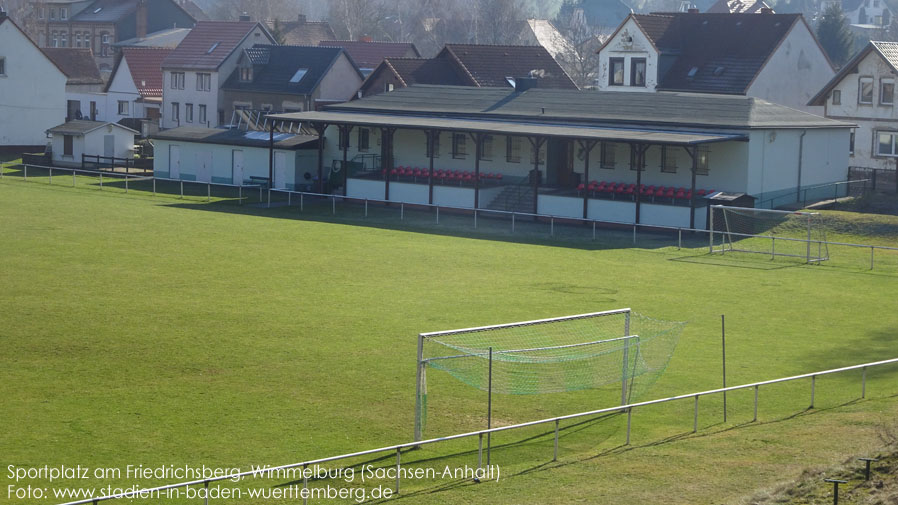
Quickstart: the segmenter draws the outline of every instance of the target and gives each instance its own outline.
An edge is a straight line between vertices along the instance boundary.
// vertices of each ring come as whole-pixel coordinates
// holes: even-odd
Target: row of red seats
[[[474,171],[448,170],[441,170],[435,170],[433,174],[435,178],[452,181],[465,181],[469,182],[474,180]],[[429,170],[425,168],[409,167],[399,166],[389,170],[390,176],[399,177],[403,176],[417,178],[427,178]],[[492,173],[480,172],[480,180],[492,180],[501,181],[504,176],[500,173]],[[386,175],[387,171],[383,168],[382,175]]]
[[[579,184],[577,188],[578,192],[584,191],[588,191],[592,193],[602,193],[609,194],[613,197],[617,195],[633,195],[636,191],[636,185],[632,183],[621,183],[592,181],[588,184]],[[641,184],[639,188],[640,195],[650,197],[663,197],[675,199],[692,199],[692,193],[689,189],[681,187],[680,188],[650,185]],[[715,191],[713,190],[700,189],[696,191],[696,196],[702,197]]]

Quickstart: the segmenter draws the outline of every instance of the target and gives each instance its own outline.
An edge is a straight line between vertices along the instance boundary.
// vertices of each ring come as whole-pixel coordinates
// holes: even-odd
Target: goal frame
[[[777,256],[804,258],[807,263],[820,263],[829,259],[828,246],[824,249],[824,245],[828,244],[825,235],[825,229],[820,228],[823,234],[823,240],[812,239],[813,219],[822,215],[818,212],[798,211],[790,211],[771,209],[764,209],[718,205],[711,205],[709,212],[709,254],[717,253],[724,254],[728,251],[768,255],[773,259]],[[715,230],[715,209],[723,212],[723,219],[726,224],[726,210],[745,211],[785,216],[788,215],[807,216],[806,225],[807,233],[806,238],[779,237],[774,235],[751,234],[735,232],[728,229],[720,230]],[[762,238],[771,240],[771,252],[747,249],[741,249],[734,247],[733,236],[741,238]],[[806,243],[806,251],[804,255],[776,252],[776,240],[785,241]],[[723,238],[720,248],[715,251],[715,234],[720,234]],[[817,256],[812,255],[812,246],[817,243]]]
[[[423,394],[426,394],[426,377],[425,368],[430,359],[424,359],[424,344],[426,339],[440,336],[493,330],[505,328],[529,326],[581,319],[624,314],[624,326],[622,336],[600,341],[587,342],[571,345],[587,345],[614,340],[624,340],[622,367],[621,405],[627,404],[629,351],[632,339],[636,338],[636,346],[639,346],[639,336],[630,334],[630,320],[632,312],[630,308],[618,309],[559,317],[467,328],[433,332],[419,333],[417,347],[414,440],[418,441],[422,440],[423,432],[422,420],[423,408]],[[518,352],[538,349],[520,349],[505,352]],[[548,349],[568,346],[554,346],[542,349]]]

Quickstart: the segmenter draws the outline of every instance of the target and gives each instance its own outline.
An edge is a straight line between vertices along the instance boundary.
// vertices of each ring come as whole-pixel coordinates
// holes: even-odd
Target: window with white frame
[[[0,76],[6,76],[5,63],[5,59],[4,57],[0,57]]]
[[[850,131],[849,142],[849,154],[853,155],[855,150],[855,132],[853,129]]]
[[[880,104],[885,105],[894,105],[894,90],[895,82],[893,78],[882,78],[880,82],[880,95],[879,100]]]
[[[639,86],[644,87],[646,84],[646,58],[631,58],[631,67],[630,86]]]
[[[863,104],[873,104],[873,89],[874,81],[872,77],[861,77],[859,80],[859,88],[858,103]]]
[[[516,137],[511,136],[507,137],[506,154],[506,161],[510,163],[519,163],[521,159],[520,155],[521,147],[521,137]]]
[[[207,109],[206,105],[202,104],[201,103],[198,107],[198,121],[203,124],[207,123]]]
[[[108,33],[103,32],[101,35],[101,51],[100,49],[101,56],[109,56],[109,46],[110,42]]]
[[[60,20],[64,20],[63,21],[68,19],[67,14],[67,8],[63,7],[59,9],[60,16]]]
[[[52,31],[51,34],[51,38],[50,42],[49,47],[58,47],[58,32],[56,31]]]
[[[56,20],[57,16],[57,12],[56,8],[50,8],[50,20]]]
[[[170,85],[171,89],[184,89],[185,85],[185,72],[171,72]]]
[[[60,31],[59,43],[59,47],[63,47],[64,48],[68,46],[68,33],[64,31]]]
[[[77,31],[73,33],[73,47],[78,48],[82,47],[81,46],[81,33]]]
[[[180,120],[179,107],[179,103],[177,102],[172,102],[172,121],[178,123]]]
[[[879,131],[877,135],[878,142],[877,143],[876,154],[879,156],[883,156],[894,157],[898,156],[898,132]]]
[[[129,115],[129,109],[130,109],[129,105],[130,105],[128,101],[123,100],[119,100],[118,102],[117,100],[118,108],[118,114],[124,116],[125,116]]]
[[[841,90],[833,90],[832,95],[832,104],[835,105],[841,105]]]
[[[201,91],[211,91],[211,74],[207,73],[197,73],[196,90]]]
[[[620,86],[624,85],[624,70],[625,58],[609,58],[609,85],[614,86]]]
[[[185,121],[191,123],[193,122],[193,104],[189,103],[188,103],[186,104],[185,105]]]

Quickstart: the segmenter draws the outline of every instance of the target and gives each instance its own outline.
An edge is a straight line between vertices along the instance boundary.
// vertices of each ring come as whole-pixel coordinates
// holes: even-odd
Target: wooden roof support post
[[[695,203],[696,181],[696,174],[698,158],[697,146],[684,146],[684,149],[691,158],[692,162],[691,167],[690,207],[690,229],[695,229]]]
[[[344,196],[348,194],[348,149],[350,137],[353,128],[352,125],[340,125],[339,127],[341,139],[343,143],[342,147],[343,161],[342,169],[343,175],[343,186]]]
[[[272,124],[269,129],[269,179],[268,177],[269,184],[269,188],[273,186],[273,174],[274,152],[274,129]]]
[[[440,134],[440,130],[430,129],[425,131],[427,146],[427,150],[429,157],[428,186],[428,203],[432,205],[433,203],[433,197],[434,183],[433,179],[434,167],[434,157],[435,155],[434,148],[436,144],[436,140]]]
[[[469,133],[470,136],[474,142],[475,146],[475,157],[474,180],[474,207],[475,209],[479,208],[480,162],[482,155],[482,149],[483,133]]]
[[[324,192],[323,175],[323,150],[326,130],[329,125],[326,123],[312,123],[311,125],[319,136],[317,149],[318,153],[317,180],[317,186],[316,191],[320,194]]]
[[[385,175],[384,200],[389,201],[389,176],[390,172],[393,168],[393,150],[392,141],[396,128],[382,127],[381,130],[382,134],[381,145],[381,157],[383,170]]]
[[[539,153],[542,146],[546,141],[546,138],[542,137],[527,137],[533,149],[534,162],[534,167],[531,173],[531,182],[533,186],[533,208],[532,213],[537,214],[538,212],[538,190],[540,182],[539,165]]]
[[[588,214],[588,192],[585,187],[589,184],[589,156],[591,151],[599,141],[595,140],[578,140],[578,145],[585,151],[584,162],[584,178],[583,182],[584,186],[583,205],[583,218],[587,220]]]

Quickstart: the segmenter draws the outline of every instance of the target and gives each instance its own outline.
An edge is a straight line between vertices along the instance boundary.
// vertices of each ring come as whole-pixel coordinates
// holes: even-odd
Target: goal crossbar
[[[531,352],[580,347],[625,340],[636,338],[638,341],[639,335],[631,335],[627,336],[581,343],[553,346],[506,350],[497,350],[492,352],[493,355],[500,354]],[[449,356],[443,356],[423,359],[422,363],[440,360],[469,357],[488,357],[489,352],[473,353]]]
[[[589,313],[553,318],[534,320],[519,322],[468,328],[451,330],[423,333],[418,334],[422,338],[432,338],[432,337],[491,330],[549,323],[565,321],[610,315],[628,313],[632,312],[630,308],[624,308],[607,311]]]

